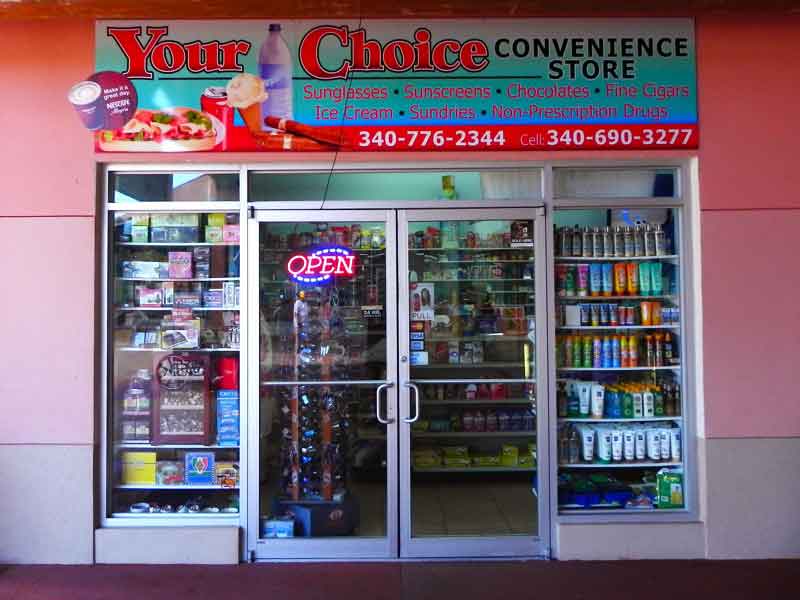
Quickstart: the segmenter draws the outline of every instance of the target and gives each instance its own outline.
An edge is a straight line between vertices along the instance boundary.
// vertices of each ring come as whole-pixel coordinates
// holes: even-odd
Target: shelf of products
[[[532,473],[537,470],[533,467],[487,467],[474,466],[465,468],[451,467],[430,467],[426,468],[418,467],[414,467],[414,472],[421,473]]]
[[[555,212],[556,366],[556,392],[559,513],[580,514],[598,511],[639,512],[646,510],[673,510],[684,506],[684,455],[680,312],[679,230],[675,221],[675,209],[657,209],[657,221],[629,223],[626,219],[638,210],[591,209],[582,211],[591,225],[569,226],[570,209]]]
[[[239,376],[240,328],[239,311],[239,213],[177,213],[149,212],[144,207],[140,213],[115,212],[111,240],[111,364],[109,416],[109,516],[115,518],[159,519],[222,516],[238,518],[240,485]]]
[[[496,437],[500,438],[523,437],[528,437],[535,436],[535,431],[531,430],[525,430],[521,431],[487,431],[477,432],[479,431],[469,432],[464,431],[458,432],[451,431],[449,432],[413,432],[411,437],[420,438],[485,438]]]

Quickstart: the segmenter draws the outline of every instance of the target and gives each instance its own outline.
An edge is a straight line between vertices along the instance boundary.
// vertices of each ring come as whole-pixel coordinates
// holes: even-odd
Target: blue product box
[[[240,442],[240,426],[239,393],[237,390],[217,390],[216,395],[216,418],[217,444],[221,446],[238,446]]]
[[[240,250],[239,246],[232,246],[227,249],[227,277],[240,277]]]
[[[298,502],[280,502],[280,508],[285,515],[292,518],[294,522],[296,535],[300,537],[342,536],[351,535],[358,526],[360,521],[360,508],[358,503],[352,496],[347,495],[342,502],[330,501]]]
[[[294,537],[294,529],[295,525],[294,520],[290,517],[282,517],[278,518],[262,518],[262,537],[267,538],[290,538]]]
[[[166,243],[164,242],[183,243],[192,243],[199,242],[200,231],[199,227],[185,226],[153,226],[150,230],[150,236],[151,242]]]
[[[185,480],[187,485],[213,485],[215,482],[215,456],[213,452],[187,452],[185,456]]]

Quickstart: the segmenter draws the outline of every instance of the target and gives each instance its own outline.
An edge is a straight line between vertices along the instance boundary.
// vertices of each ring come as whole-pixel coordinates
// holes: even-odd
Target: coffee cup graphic
[[[105,114],[102,95],[102,89],[100,85],[93,81],[86,80],[75,84],[70,90],[68,94],[68,100],[72,104],[85,127],[90,130],[97,130],[103,127],[105,119]]]

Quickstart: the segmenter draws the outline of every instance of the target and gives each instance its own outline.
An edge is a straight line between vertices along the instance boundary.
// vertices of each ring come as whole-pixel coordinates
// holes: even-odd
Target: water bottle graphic
[[[262,105],[262,118],[273,116],[283,119],[291,119],[293,115],[292,96],[292,59],[287,45],[281,34],[281,25],[273,23],[269,25],[267,36],[260,48],[259,57],[259,64],[260,76],[264,81],[268,96]],[[272,130],[265,125],[265,129]]]

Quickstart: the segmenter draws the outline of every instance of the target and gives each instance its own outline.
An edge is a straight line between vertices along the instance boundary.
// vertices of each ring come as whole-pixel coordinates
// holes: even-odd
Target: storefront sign
[[[135,113],[125,124],[105,123],[94,133],[98,151],[277,151],[516,150],[694,148],[698,144],[693,21],[689,19],[498,19],[493,20],[371,21],[362,22],[252,21],[97,22],[96,69],[115,72],[133,83],[138,101]],[[86,84],[69,97],[78,110],[97,90]],[[96,121],[86,122],[88,129],[98,129]]]
[[[334,246],[317,249],[308,254],[299,253],[291,256],[287,262],[287,270],[291,278],[298,283],[310,283],[319,284],[331,281],[334,276],[352,277],[355,273],[356,257],[348,248]]]

